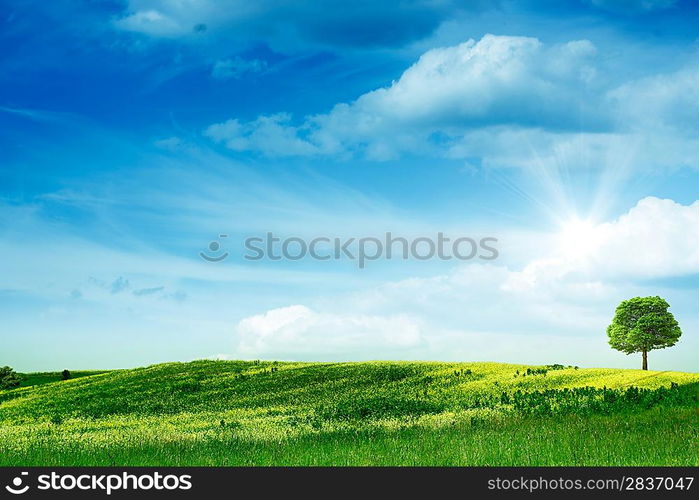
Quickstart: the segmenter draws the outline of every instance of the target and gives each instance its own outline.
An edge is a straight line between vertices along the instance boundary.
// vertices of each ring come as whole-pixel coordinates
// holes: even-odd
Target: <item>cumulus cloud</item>
[[[265,134],[271,122],[275,125],[274,133],[285,142],[296,139],[290,154],[340,153],[349,150],[361,150],[370,157],[381,159],[394,155],[396,151],[424,149],[436,132],[453,139],[476,127],[511,126],[549,129],[555,131],[578,129],[582,121],[593,130],[606,128],[606,118],[598,112],[595,94],[596,71],[591,62],[597,52],[591,41],[581,40],[548,47],[535,38],[485,35],[480,41],[470,40],[456,46],[429,50],[396,81],[389,86],[366,93],[353,102],[337,104],[329,113],[308,117],[301,126],[293,126],[288,115],[264,116],[245,124],[234,121],[215,125],[206,132],[233,149],[239,149],[240,128],[247,129],[247,135]],[[255,140],[245,144],[255,147]]]
[[[256,151],[268,156],[284,156],[309,155],[317,153],[318,147],[305,140],[302,136],[302,129],[291,125],[291,115],[283,113],[267,116],[262,116],[251,122],[242,123],[234,118],[225,122],[211,125],[205,130],[204,134],[216,142],[224,144],[227,148],[237,151]]]
[[[344,359],[370,352],[379,353],[416,347],[421,344],[421,332],[419,322],[405,315],[387,316],[351,314],[320,313],[302,305],[294,305],[270,310],[265,313],[243,319],[237,326],[238,345],[237,352],[244,356],[260,356],[270,358],[291,356],[297,359],[305,358],[328,359]]]
[[[574,276],[593,276],[600,280],[655,278],[688,275],[699,273],[699,200],[690,205],[682,205],[672,200],[648,197],[641,200],[631,210],[614,221],[591,227],[582,235],[562,244],[552,255],[532,261],[522,271],[514,273],[507,279],[506,288],[516,290],[526,290]],[[567,253],[560,251],[572,243],[585,247],[584,251]]]
[[[582,40],[548,48],[535,38],[485,35],[480,41],[471,40],[452,47],[438,48],[427,51],[390,86],[367,93],[350,105],[338,105],[328,116],[315,117],[319,124],[331,129],[346,127],[370,134],[380,131],[382,127],[425,126],[442,128],[504,124],[512,124],[566,128],[574,125],[567,111],[572,104],[578,107],[581,92],[589,92],[588,85],[595,79],[595,69],[588,63],[597,51],[591,42]]]
[[[690,205],[682,205],[672,200],[646,197],[627,213],[612,223],[603,224],[599,227],[600,241],[594,251],[594,258],[591,265],[600,272],[608,275],[617,274],[638,277],[652,277],[686,275],[699,272],[699,200]]]
[[[204,134],[234,150],[260,153],[267,156],[333,155],[341,158],[356,155],[376,160],[387,160],[410,154],[457,159],[477,159],[482,167],[511,167],[544,169],[550,171],[609,167],[626,176],[632,169],[643,170],[683,167],[699,168],[699,140],[694,132],[699,105],[699,72],[695,63],[674,72],[611,85],[616,78],[601,75],[598,49],[587,39],[548,46],[536,38],[486,35],[479,41],[472,40],[453,46],[428,50],[393,83],[362,95],[353,102],[337,104],[327,113],[304,117],[299,123],[286,113],[261,116],[245,123],[235,119],[209,126]]]

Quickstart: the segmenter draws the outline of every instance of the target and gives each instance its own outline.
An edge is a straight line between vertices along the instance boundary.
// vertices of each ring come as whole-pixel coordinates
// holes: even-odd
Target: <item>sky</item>
[[[684,333],[675,347],[649,353],[650,369],[699,371],[699,3],[687,0],[458,1],[454,0],[312,1],[167,0],[0,1],[0,363],[24,371],[117,368],[205,358],[334,361],[389,359],[504,362],[640,368],[640,357],[611,350],[605,331],[620,300],[657,294],[667,299]],[[419,238],[496,238],[496,259],[376,258],[360,264],[353,258],[250,259],[244,243],[248,238],[315,239],[382,238],[388,233],[412,241]]]

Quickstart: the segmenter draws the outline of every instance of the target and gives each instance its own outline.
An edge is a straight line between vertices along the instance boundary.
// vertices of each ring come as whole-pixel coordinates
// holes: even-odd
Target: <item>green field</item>
[[[699,374],[610,369],[580,369],[556,365],[544,367],[490,363],[388,362],[346,363],[302,363],[199,361],[89,374],[66,381],[51,381],[50,373],[35,377],[36,384],[0,392],[0,465],[480,465],[699,465]]]
[[[21,378],[20,387],[29,387],[63,380],[61,372],[33,372],[35,373],[20,374]],[[77,378],[99,374],[107,372],[105,370],[99,371],[92,370],[94,371],[74,371],[70,372],[70,378]]]

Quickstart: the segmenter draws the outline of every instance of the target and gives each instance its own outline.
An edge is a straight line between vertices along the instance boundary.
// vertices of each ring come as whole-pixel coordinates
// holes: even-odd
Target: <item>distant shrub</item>
[[[72,377],[70,371],[66,369],[67,370],[63,370],[61,374],[62,380],[68,380]]]
[[[578,369],[577,365],[576,367],[559,364],[552,364],[539,368],[527,368],[526,372],[521,373],[522,376],[533,375],[541,375],[545,376],[549,371],[552,371],[568,369]],[[516,370],[514,377],[520,376],[520,371]]]
[[[625,389],[615,389],[588,387],[570,388],[528,392],[517,391],[513,394],[501,393],[500,402],[506,405],[511,404],[514,410],[520,413],[536,415],[574,414],[608,414],[645,409],[656,407],[687,406],[695,406],[699,401],[699,384],[690,384],[686,386],[682,386],[672,383],[670,387],[662,387],[655,389],[646,389],[631,386]]]
[[[377,397],[375,398],[354,398],[339,402],[331,407],[319,411],[320,415],[327,419],[338,420],[353,420],[410,417],[415,417],[426,414],[434,414],[442,412],[445,408],[443,404],[417,399],[403,399],[387,397]]]
[[[15,372],[10,366],[5,366],[0,368],[0,389],[10,389],[15,388],[19,386],[22,380],[20,375]]]
[[[220,420],[219,425],[222,429],[227,429],[232,430],[239,429],[243,427],[242,423],[236,420],[231,420],[227,422],[224,419]]]
[[[186,380],[184,381],[176,382],[171,385],[172,392],[187,392],[185,393],[197,392],[201,390],[202,386],[201,382],[198,380]]]

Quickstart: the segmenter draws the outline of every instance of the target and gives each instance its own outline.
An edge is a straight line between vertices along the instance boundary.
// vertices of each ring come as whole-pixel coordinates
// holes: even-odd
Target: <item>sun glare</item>
[[[575,217],[563,222],[561,230],[557,236],[557,243],[558,251],[562,256],[572,258],[580,258],[588,256],[596,249],[600,242],[600,233],[599,226],[590,220]]]

